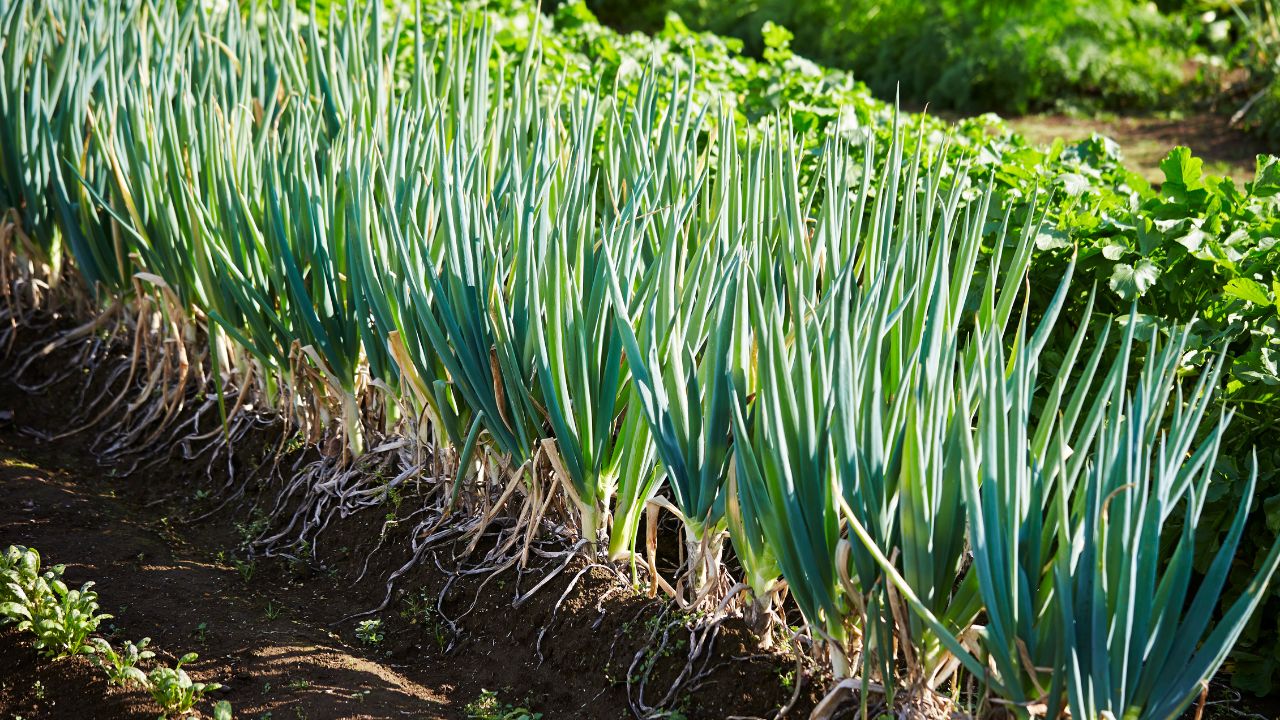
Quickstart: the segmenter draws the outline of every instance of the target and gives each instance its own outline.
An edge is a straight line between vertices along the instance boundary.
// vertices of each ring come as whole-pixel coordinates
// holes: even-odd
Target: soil
[[[1230,177],[1240,183],[1252,180],[1256,169],[1255,159],[1258,154],[1280,152],[1279,148],[1269,148],[1258,138],[1230,125],[1229,117],[1209,112],[1202,112],[1177,118],[1142,116],[1121,116],[1086,118],[1061,115],[1031,115],[1006,119],[1010,126],[1033,142],[1047,144],[1059,139],[1070,142],[1090,137],[1092,133],[1105,135],[1118,142],[1123,149],[1126,164],[1151,182],[1158,185],[1164,178],[1158,164],[1174,146],[1186,146],[1205,161],[1205,171]]]
[[[13,543],[38,548],[46,565],[65,563],[65,577],[72,586],[94,580],[104,611],[114,616],[100,628],[112,640],[147,638],[166,662],[194,650],[200,658],[186,667],[197,681],[223,683],[208,699],[229,701],[240,718],[462,718],[485,691],[494,691],[502,704],[542,713],[542,718],[632,718],[628,698],[628,669],[640,652],[640,668],[653,664],[646,699],[652,705],[684,668],[691,635],[667,604],[636,593],[613,572],[577,559],[517,609],[511,600],[561,563],[494,575],[455,576],[443,571],[456,548],[446,548],[398,579],[391,604],[379,614],[385,638],[374,645],[357,640],[352,615],[378,607],[386,593],[384,579],[409,559],[407,529],[391,521],[409,515],[415,498],[336,520],[317,545],[316,559],[242,561],[246,526],[264,520],[254,501],[270,499],[270,490],[241,470],[234,484],[248,487],[244,496],[213,513],[224,499],[225,471],[208,472],[208,463],[174,460],[123,477],[119,466],[101,466],[91,443],[106,427],[49,443],[39,439],[71,425],[81,383],[72,377],[33,397],[13,386],[10,365],[0,361],[0,548]],[[87,658],[40,659],[25,638],[10,629],[0,632],[0,718],[155,718],[158,709],[142,691],[114,688]],[[795,682],[802,683],[794,717],[805,717],[819,696],[787,654],[759,651],[742,620],[720,624],[702,683],[674,694],[670,706],[689,718],[766,717],[791,700]],[[251,468],[269,442],[263,437],[236,452],[241,468]],[[656,653],[649,635],[670,629],[670,643]],[[425,609],[440,597],[439,612]]]

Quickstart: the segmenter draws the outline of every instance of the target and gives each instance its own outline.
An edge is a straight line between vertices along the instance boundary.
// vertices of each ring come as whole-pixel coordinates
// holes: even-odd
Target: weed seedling
[[[356,637],[364,643],[371,646],[376,646],[381,643],[384,638],[384,634],[382,628],[382,621],[378,619],[363,620],[359,623],[355,631]]]
[[[541,720],[543,714],[534,712],[524,707],[517,707],[500,701],[497,692],[483,689],[479,698],[465,706],[464,711],[468,720]]]
[[[246,522],[236,522],[235,527],[241,539],[241,547],[245,548],[255,539],[259,537],[268,528],[269,520],[264,510],[260,508],[253,508],[250,519]]]
[[[450,638],[450,632],[447,625],[436,610],[433,598],[423,589],[416,594],[408,595],[404,600],[405,607],[400,612],[401,617],[410,623],[420,626],[433,639],[439,650],[443,652],[447,648]]]

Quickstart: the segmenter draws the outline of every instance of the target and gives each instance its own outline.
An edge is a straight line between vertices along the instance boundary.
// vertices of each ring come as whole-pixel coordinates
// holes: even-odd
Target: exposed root
[[[724,661],[714,663],[714,646],[725,617],[700,618],[691,625],[683,614],[671,618],[671,605],[666,605],[651,625],[651,629],[640,650],[636,652],[628,669],[627,678],[628,703],[637,717],[648,718],[660,717],[681,696],[697,692],[705,681]],[[676,635],[681,631],[688,631],[688,648],[684,665],[658,701],[651,705],[646,702],[645,696],[658,658],[671,654],[676,644]]]
[[[596,614],[595,623],[591,624],[591,629],[596,630],[604,620],[604,602],[615,593],[626,589],[627,577],[611,565],[600,565],[596,561],[577,572],[566,586],[556,602],[552,609],[552,615],[538,632],[538,642],[534,642],[534,652],[538,659],[539,665],[543,664],[543,639],[549,630],[553,628],[559,615],[559,611],[584,575],[595,569],[610,571],[621,581],[602,593],[595,601],[595,610]]]
[[[603,604],[606,599],[616,592],[626,588],[626,577],[616,567],[592,563],[582,568],[569,583],[553,607],[550,617],[539,631],[535,646],[535,653],[540,666],[545,659],[541,649],[544,636],[554,625],[560,609],[582,578],[593,569],[601,569],[614,573],[620,582],[607,590],[597,598],[596,607],[598,615],[592,629],[598,628],[605,615]]]
[[[213,473],[225,471],[218,506],[186,521],[204,520],[245,497],[253,483],[265,484],[260,507],[273,524],[248,543],[249,556],[316,561],[325,531],[338,520],[390,503],[394,494],[419,504],[406,516],[388,520],[355,581],[362,582],[387,539],[409,526],[407,560],[385,577],[385,594],[378,606],[340,619],[335,625],[384,611],[394,600],[397,582],[428,557],[447,578],[436,602],[437,615],[451,632],[450,648],[463,636],[459,624],[476,609],[494,580],[514,572],[512,608],[519,608],[572,571],[537,636],[534,652],[542,663],[544,642],[568,601],[596,567],[612,573],[618,581],[597,599],[598,627],[605,614],[603,599],[631,587],[618,565],[601,563],[598,537],[584,537],[552,443],[536,442],[532,456],[517,464],[480,443],[475,461],[461,468],[455,448],[434,446],[421,409],[390,406],[399,401],[367,380],[354,397],[359,430],[337,421],[337,392],[309,348],[291,347],[288,368],[264,368],[255,360],[227,361],[227,350],[209,342],[206,320],[185,315],[166,288],[152,288],[127,303],[117,299],[102,313],[20,357],[17,375],[32,371],[56,352],[75,354],[64,372],[46,373],[22,386],[31,392],[50,387],[79,372],[79,415],[50,441],[118,421],[90,447],[99,460],[127,474],[159,466],[175,457],[200,464],[210,485],[218,482]],[[715,670],[730,661],[715,659],[714,650],[725,620],[739,613],[772,626],[775,594],[756,599],[745,585],[733,582],[722,561],[725,533],[715,527],[680,544],[681,566],[669,583],[656,568],[657,511],[665,501],[659,497],[649,504],[648,585],[673,597],[648,625],[649,638],[628,664],[628,702],[639,717],[656,717],[699,688]],[[269,428],[275,448],[259,461],[235,450],[243,439]],[[22,314],[14,305],[0,307],[0,341],[11,338]],[[684,652],[674,679],[655,681],[656,659]],[[460,609],[451,592],[464,583],[472,595]],[[350,447],[355,432],[373,448],[358,455]]]
[[[25,383],[22,379],[35,362],[45,360],[58,351],[96,333],[103,327],[113,320],[122,307],[122,303],[115,301],[108,308],[88,322],[60,333],[42,346],[39,346],[19,359],[11,377],[15,385],[25,391],[34,394],[69,377],[81,369],[82,363],[68,363],[67,368],[59,373],[54,373],[39,383]]]
[[[416,566],[428,552],[465,537],[474,529],[479,520],[474,517],[463,517],[456,522],[444,523],[447,512],[447,498],[438,498],[443,492],[432,492],[438,497],[436,502],[423,508],[420,512],[426,512],[426,518],[419,521],[410,534],[410,558],[386,578],[384,600],[376,607],[347,616],[335,622],[334,626],[359,618],[375,614],[384,610],[391,604],[396,580]],[[436,604],[441,605],[444,591]],[[441,483],[436,486],[441,491],[445,484]]]

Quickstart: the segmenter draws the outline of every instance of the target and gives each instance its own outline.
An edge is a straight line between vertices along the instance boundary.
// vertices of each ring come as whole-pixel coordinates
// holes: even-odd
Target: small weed
[[[479,698],[465,706],[464,711],[468,720],[541,720],[543,714],[534,712],[528,708],[514,706],[500,701],[497,692],[482,689],[481,693]]]
[[[265,615],[268,620],[273,621],[277,619],[282,613],[284,609],[276,605],[269,601],[265,609]]]
[[[780,685],[784,690],[789,692],[794,688],[795,676],[795,670],[793,669],[784,671],[780,671],[779,675]]]
[[[243,582],[247,584],[252,580],[256,569],[256,563],[253,561],[244,561],[237,559],[233,559],[232,564],[241,576]]]
[[[378,619],[363,620],[359,623],[355,631],[356,637],[364,643],[371,646],[375,646],[381,643],[385,637],[382,628],[382,621]]]
[[[269,525],[269,519],[266,513],[260,508],[254,508],[247,522],[236,522],[235,527],[241,539],[241,548],[246,547],[255,539],[262,535]]]
[[[688,648],[688,639],[683,634],[675,633],[667,637],[667,632],[690,627],[704,615],[700,612],[674,612],[669,616],[665,613],[652,616],[640,623],[630,622],[623,625],[623,633],[632,638],[642,628],[647,641],[643,653],[643,660],[636,674],[627,676],[627,684],[633,684],[649,676],[660,661],[674,656]],[[663,638],[662,642],[655,642],[659,638]]]
[[[425,589],[415,594],[411,594],[405,597],[404,601],[405,607],[401,611],[400,616],[410,623],[421,627],[434,641],[438,648],[442,652],[447,649],[451,634],[448,626],[436,609],[434,600]]]
[[[399,488],[391,486],[389,483],[384,486],[384,502],[392,509],[388,516],[392,518],[398,513],[403,498]]]
[[[292,577],[299,579],[307,578],[312,572],[313,568],[311,561],[307,559],[312,555],[313,551],[311,544],[304,540],[298,544],[296,555],[286,555],[287,559],[287,568]]]
[[[299,451],[305,447],[306,441],[305,435],[302,433],[298,433],[292,437],[283,449],[283,456],[289,456]]]

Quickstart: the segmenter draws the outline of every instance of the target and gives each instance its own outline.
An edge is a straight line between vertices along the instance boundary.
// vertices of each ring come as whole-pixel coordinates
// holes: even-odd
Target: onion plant
[[[1032,418],[1040,343],[1026,337],[1009,360],[995,334],[983,338],[980,367],[964,382],[979,409],[973,436],[964,438],[970,471],[965,484],[971,539],[987,617],[981,641],[1010,699],[1022,714],[1039,705],[1053,715],[1068,707],[1074,717],[1176,718],[1198,696],[1223,660],[1280,561],[1280,543],[1263,559],[1249,588],[1216,623],[1213,617],[1247,514],[1250,498],[1247,493],[1227,539],[1198,583],[1192,583],[1196,526],[1214,474],[1214,464],[1229,415],[1203,430],[1222,363],[1209,367],[1185,399],[1177,381],[1188,338],[1187,329],[1173,328],[1163,346],[1154,327],[1146,339],[1147,357],[1134,387],[1127,382],[1131,355],[1136,349],[1136,318],[1131,315],[1115,359],[1095,383],[1100,351],[1095,351],[1070,397],[1063,393],[1087,324],[1080,329],[1037,422]]]
[[[609,302],[607,256],[595,244],[596,199],[590,169],[596,105],[592,102],[576,105],[568,131],[569,153],[561,186],[555,191],[560,201],[552,231],[535,238],[531,268],[536,276],[528,278],[529,307],[542,309],[544,321],[531,323],[541,397],[554,438],[553,462],[580,517],[582,536],[595,543],[607,528],[609,507],[616,488],[621,452],[615,450],[615,421],[622,410],[624,349]]]
[[[691,95],[676,85],[665,112],[658,114],[653,86],[647,84],[630,116],[630,127],[615,121],[615,136],[626,140],[605,174],[612,188],[625,188],[631,195],[612,199],[613,205],[634,208],[644,214],[636,220],[644,238],[637,246],[605,244],[615,269],[610,276],[613,304],[640,406],[630,410],[644,412],[671,499],[652,500],[675,515],[683,528],[691,600],[702,602],[719,579],[725,527],[725,486],[730,464],[731,386],[727,372],[742,355],[732,353],[731,310],[735,288],[730,280],[737,262],[731,254],[735,241],[714,215],[699,215],[697,200],[716,190],[704,184],[706,174],[698,171],[696,146],[706,111],[696,109]],[[642,264],[633,260],[635,252],[651,251]],[[642,125],[646,119],[657,127],[652,134]]]

